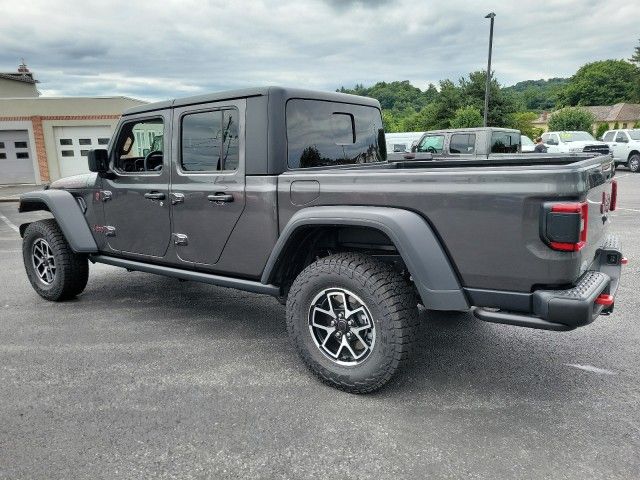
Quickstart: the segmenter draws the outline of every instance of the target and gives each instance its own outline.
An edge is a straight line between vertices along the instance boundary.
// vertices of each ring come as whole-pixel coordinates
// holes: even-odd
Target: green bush
[[[599,125],[598,123],[595,133],[595,138],[600,139],[609,128],[609,127],[608,123],[600,123]]]
[[[569,107],[557,111],[552,114],[549,120],[548,126],[550,131],[571,131],[571,130],[591,132],[595,117],[588,111],[579,107]]]

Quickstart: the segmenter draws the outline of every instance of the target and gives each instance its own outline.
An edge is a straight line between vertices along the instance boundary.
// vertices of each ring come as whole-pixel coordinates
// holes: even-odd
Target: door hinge
[[[107,190],[102,190],[101,193],[101,198],[103,202],[105,202],[112,199],[112,192]]]
[[[188,236],[184,234],[175,233],[173,234],[174,240],[174,244],[178,246],[184,246],[188,245]]]
[[[105,226],[105,236],[110,237],[115,237],[116,235],[116,228],[112,226]]]

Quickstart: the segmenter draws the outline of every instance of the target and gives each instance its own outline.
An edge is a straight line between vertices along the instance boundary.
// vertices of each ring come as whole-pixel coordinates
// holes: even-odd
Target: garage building
[[[105,148],[122,111],[146,102],[126,97],[41,97],[35,87],[37,82],[25,66],[21,64],[18,73],[0,74],[0,184],[39,184],[49,182],[66,176],[87,172],[87,151],[94,148]]]

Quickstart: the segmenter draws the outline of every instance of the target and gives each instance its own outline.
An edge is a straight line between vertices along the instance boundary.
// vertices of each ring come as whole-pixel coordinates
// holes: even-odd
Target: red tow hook
[[[595,302],[596,304],[604,306],[610,306],[614,304],[614,298],[612,295],[608,294],[601,294],[596,298]]]
[[[628,258],[624,257],[622,257],[621,260],[621,265],[627,265],[628,263]]]

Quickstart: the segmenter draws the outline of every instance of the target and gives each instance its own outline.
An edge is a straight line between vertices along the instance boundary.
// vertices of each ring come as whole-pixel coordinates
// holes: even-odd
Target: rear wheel
[[[88,261],[85,255],[77,254],[72,251],[57,223],[53,218],[32,223],[25,229],[23,241],[23,259],[27,275],[33,287],[38,294],[47,300],[58,301],[69,299],[74,297],[83,291],[87,284],[89,270]]]
[[[633,172],[638,172],[640,169],[640,155],[638,154],[634,154],[629,157],[627,165],[630,171]]]
[[[354,393],[367,393],[378,389],[388,382],[406,360],[416,336],[418,324],[417,298],[411,285],[396,271],[388,265],[365,255],[348,253],[333,255],[316,261],[301,272],[292,285],[287,300],[287,324],[290,335],[301,357],[308,367],[325,382],[335,387]]]

